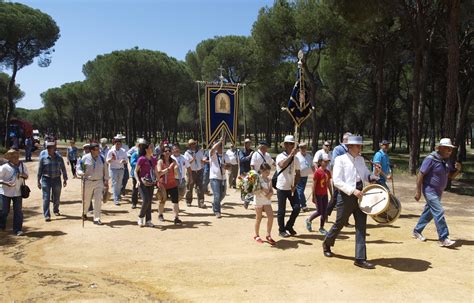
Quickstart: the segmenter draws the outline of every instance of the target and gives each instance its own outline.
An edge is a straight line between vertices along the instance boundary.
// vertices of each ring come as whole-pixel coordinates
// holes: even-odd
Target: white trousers
[[[87,180],[84,183],[84,208],[83,210],[86,215],[90,206],[91,200],[94,199],[94,205],[93,203],[94,211],[94,219],[95,221],[100,219],[101,212],[101,208],[103,196],[104,185],[102,180],[93,181]]]

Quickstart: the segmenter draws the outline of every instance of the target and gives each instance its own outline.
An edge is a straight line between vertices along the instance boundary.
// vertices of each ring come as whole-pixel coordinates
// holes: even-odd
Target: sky
[[[189,50],[194,50],[197,44],[203,40],[216,36],[231,35],[250,35],[253,24],[256,20],[260,8],[273,5],[273,0],[131,0],[37,0],[23,1],[16,1],[40,10],[53,18],[59,27],[61,36],[56,43],[51,65],[45,68],[40,68],[36,62],[20,70],[17,75],[17,83],[25,93],[25,97],[17,103],[17,107],[36,109],[42,107],[40,94],[50,88],[60,86],[64,83],[83,80],[82,65],[100,54],[110,53],[115,50],[127,49],[135,47],[161,51],[182,61]],[[10,70],[2,70],[10,74]]]

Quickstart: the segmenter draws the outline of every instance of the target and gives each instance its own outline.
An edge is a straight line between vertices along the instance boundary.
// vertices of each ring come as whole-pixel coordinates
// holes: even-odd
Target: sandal
[[[261,244],[264,243],[262,239],[258,236],[254,236],[253,239],[257,242]]]
[[[266,238],[267,242],[271,245],[275,245],[276,243],[277,242],[273,240],[271,236],[267,236]]]

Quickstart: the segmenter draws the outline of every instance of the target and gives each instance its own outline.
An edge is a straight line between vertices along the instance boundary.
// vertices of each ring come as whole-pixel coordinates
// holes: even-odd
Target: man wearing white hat
[[[203,165],[204,155],[203,150],[198,148],[197,143],[194,139],[190,139],[188,142],[189,149],[185,152],[184,156],[190,165],[191,169],[191,175],[188,176],[188,180],[186,196],[186,202],[188,207],[191,206],[192,201],[193,197],[193,190],[196,186],[196,190],[198,199],[198,207],[203,208],[205,207],[204,202],[203,174]]]
[[[108,178],[109,180],[108,168],[104,157],[100,154],[99,145],[93,142],[90,146],[90,153],[83,156],[81,160],[82,164],[77,170],[78,176],[81,176],[83,180],[83,201],[84,205],[83,210],[83,216],[86,220],[87,209],[88,210],[92,199],[94,199],[94,205],[93,209],[94,213],[94,224],[98,225],[102,225],[101,218],[101,208],[104,190],[108,190]]]
[[[293,227],[295,223],[296,219],[300,212],[300,205],[298,199],[295,194],[295,190],[300,178],[300,162],[294,157],[298,151],[296,146],[294,137],[290,135],[285,137],[283,144],[285,151],[276,157],[277,169],[277,185],[276,183],[278,204],[277,219],[279,227],[279,235],[282,237],[292,236],[297,234]],[[286,202],[287,198],[289,200],[292,208],[292,209],[289,219],[285,225]]]
[[[122,141],[125,137],[119,134],[114,139],[114,146],[111,147],[106,157],[106,161],[109,165],[109,173],[112,180],[112,185],[113,197],[115,205],[120,205],[120,195],[123,184],[123,179],[125,166],[128,162],[128,157],[126,152],[124,148],[122,148]]]
[[[100,141],[100,153],[104,158],[104,160],[107,156],[109,149],[108,145],[107,147],[108,139],[106,138],[101,138]]]
[[[68,178],[63,158],[56,152],[56,142],[46,141],[47,154],[39,159],[39,166],[37,174],[38,188],[43,190],[43,212],[46,222],[51,221],[50,208],[50,200],[52,195],[53,207],[53,211],[56,216],[60,215],[59,209],[61,189],[61,173],[63,176],[63,186],[66,187]]]
[[[300,173],[301,175],[299,183],[297,185],[296,190],[298,201],[299,201],[301,210],[304,212],[308,211],[307,203],[304,191],[305,191],[306,186],[308,178],[313,172],[314,170],[312,163],[313,156],[307,151],[307,144],[304,142],[299,144],[300,150],[296,155],[296,159],[298,159],[300,166]]]
[[[449,239],[449,231],[444,214],[444,210],[441,204],[441,200],[442,194],[447,185],[448,179],[453,179],[461,172],[461,166],[458,162],[453,168],[447,161],[451,156],[454,146],[449,138],[443,138],[437,146],[437,150],[426,157],[422,163],[417,179],[416,188],[415,200],[419,201],[423,192],[426,202],[425,207],[413,232],[413,237],[422,241],[426,241],[426,238],[421,234],[428,223],[434,218],[434,220],[438,234],[440,247],[448,247],[454,245],[456,242]]]
[[[375,174],[371,174],[366,165],[362,156],[360,156],[363,144],[361,136],[350,136],[347,142],[348,152],[336,158],[333,167],[333,176],[334,186],[338,188],[342,201],[338,201],[337,206],[337,215],[335,223],[325,237],[323,244],[323,252],[326,257],[332,257],[331,247],[333,246],[337,237],[347,221],[350,215],[354,215],[356,231],[356,253],[354,265],[367,269],[371,269],[375,268],[373,264],[367,262],[366,249],[366,225],[367,215],[360,210],[358,200],[363,197],[362,190],[364,186],[364,182],[368,182],[378,180],[378,176],[380,172],[380,165],[375,164]]]

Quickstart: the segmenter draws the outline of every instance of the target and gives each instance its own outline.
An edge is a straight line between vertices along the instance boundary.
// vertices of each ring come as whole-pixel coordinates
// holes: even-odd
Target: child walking
[[[327,168],[330,161],[328,154],[323,154],[322,158],[318,160],[319,167],[315,172],[313,178],[313,202],[317,204],[317,210],[306,219],[306,227],[309,232],[313,231],[312,230],[312,221],[319,216],[321,216],[320,221],[320,226],[319,231],[322,235],[326,235],[328,233],[324,228],[324,223],[326,222],[327,218],[326,212],[328,204],[328,187],[332,193],[331,177],[331,173]]]
[[[259,243],[265,242],[259,237],[260,224],[262,220],[263,211],[265,211],[267,218],[267,232],[266,239],[269,244],[274,245],[277,243],[271,238],[271,231],[273,223],[274,216],[273,211],[271,204],[271,198],[273,194],[273,190],[271,185],[271,181],[269,177],[271,168],[269,164],[263,163],[260,168],[260,175],[259,179],[260,185],[260,190],[256,191],[254,196],[253,205],[255,206],[256,216],[255,229],[255,233],[254,240]]]

